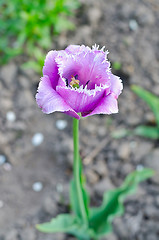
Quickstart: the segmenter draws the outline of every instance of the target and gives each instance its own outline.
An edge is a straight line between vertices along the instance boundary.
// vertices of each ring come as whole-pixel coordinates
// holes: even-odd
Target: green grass
[[[73,30],[75,26],[71,19],[74,14],[74,10],[78,8],[79,4],[78,0],[35,0],[37,1],[29,0],[0,0],[0,16],[1,14],[0,23],[0,37],[0,64],[6,63],[13,57],[20,54],[25,54],[29,56],[34,56],[36,61],[38,59],[39,62],[43,61],[44,57],[43,52],[48,50],[51,46],[54,36],[57,35],[66,30]],[[38,51],[38,57],[35,55]]]

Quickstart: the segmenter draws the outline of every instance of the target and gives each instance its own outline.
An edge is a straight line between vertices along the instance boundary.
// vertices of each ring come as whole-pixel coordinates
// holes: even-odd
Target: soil
[[[82,6],[77,12],[76,21],[77,27],[75,31],[61,34],[58,38],[54,38],[52,49],[63,49],[70,44],[83,44],[91,46],[96,43],[101,46],[105,45],[110,52],[109,59],[112,63],[116,61],[121,62],[121,69],[113,72],[123,79],[124,89],[119,99],[119,113],[111,116],[92,116],[80,121],[80,148],[84,166],[84,170],[87,177],[87,184],[92,200],[93,205],[99,204],[104,191],[117,187],[122,183],[126,175],[137,168],[146,167],[152,167],[156,172],[155,176],[140,185],[136,194],[128,198],[125,202],[125,215],[113,221],[113,233],[102,239],[113,240],[159,240],[159,234],[159,152],[159,142],[134,136],[129,136],[118,139],[112,137],[112,133],[119,134],[120,129],[132,129],[140,124],[154,123],[154,116],[144,102],[137,97],[131,90],[130,85],[137,84],[158,95],[159,91],[159,30],[158,26],[159,18],[159,0],[138,0],[128,1],[96,0],[82,1]],[[21,57],[19,57],[0,68],[0,100],[1,104],[0,113],[0,210],[0,240],[62,240],[75,238],[61,234],[43,234],[35,230],[35,224],[49,220],[59,213],[69,211],[69,204],[68,195],[69,181],[72,175],[72,155],[73,151],[72,140],[72,119],[61,113],[47,115],[43,114],[37,106],[35,100],[36,89],[40,78],[34,71],[21,69]]]

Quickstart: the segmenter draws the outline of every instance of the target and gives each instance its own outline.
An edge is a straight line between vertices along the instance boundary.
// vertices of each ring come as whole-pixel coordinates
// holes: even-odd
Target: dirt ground
[[[109,240],[159,240],[159,142],[133,136],[125,137],[121,139],[114,139],[111,135],[122,129],[132,129],[140,124],[154,123],[154,116],[144,102],[137,97],[130,89],[130,84],[137,84],[158,95],[159,91],[159,0],[153,0],[104,0],[95,1],[94,0],[82,1],[82,7],[77,11],[76,21],[77,27],[75,32],[64,33],[54,40],[52,49],[63,49],[70,44],[84,44],[90,46],[96,43],[101,46],[105,45],[109,52],[109,59],[112,63],[116,61],[120,62],[122,66],[120,70],[113,72],[122,78],[124,85],[124,90],[119,99],[119,113],[111,116],[92,116],[80,121],[80,147],[84,165],[84,170],[87,177],[88,189],[92,198],[92,204],[99,204],[104,191],[111,189],[120,185],[127,174],[137,168],[146,167],[151,167],[156,170],[156,175],[151,179],[141,184],[136,195],[129,197],[125,202],[125,212],[124,216],[116,219],[113,224],[114,230],[113,234],[102,239]],[[0,240],[70,240],[75,238],[61,234],[42,234],[35,230],[35,224],[49,220],[59,213],[69,211],[69,204],[68,195],[69,181],[72,175],[72,155],[73,151],[72,140],[72,119],[61,113],[47,115],[43,114],[36,104],[35,99],[36,90],[40,77],[31,70],[23,70],[20,65],[23,58],[19,57],[0,68],[0,193]]]

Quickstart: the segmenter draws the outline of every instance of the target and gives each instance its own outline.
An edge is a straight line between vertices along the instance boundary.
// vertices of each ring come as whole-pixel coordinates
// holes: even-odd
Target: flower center
[[[70,81],[66,78],[65,77],[65,82],[67,87],[76,88],[76,89],[80,87],[80,80],[77,79],[78,77],[77,73],[75,76],[71,75],[71,81],[69,82]],[[91,81],[89,79],[83,86],[82,84],[83,88],[83,89],[87,87],[89,82]]]
[[[70,86],[74,88],[79,88],[79,82],[81,82],[72,75],[71,78]]]

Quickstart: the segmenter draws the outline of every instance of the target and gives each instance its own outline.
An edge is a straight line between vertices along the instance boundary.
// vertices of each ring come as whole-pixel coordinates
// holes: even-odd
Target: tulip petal
[[[88,47],[83,46],[85,45],[70,45],[64,50],[70,54],[75,54],[81,52],[85,50],[86,52],[86,49],[91,49]]]
[[[110,90],[106,85],[102,87],[95,87],[97,88],[93,90],[83,89],[81,86],[79,89],[69,88],[58,86],[57,85],[56,90],[59,94],[72,109],[74,109],[75,112],[89,112],[93,110],[97,104],[103,97],[103,96],[107,90],[107,92],[108,94]]]
[[[47,114],[57,111],[63,112],[78,119],[80,119],[79,115],[67,104],[64,100],[52,87],[49,77],[45,75],[45,76],[41,78],[41,82],[39,84],[38,92],[36,95],[36,100],[39,107],[42,108],[42,111]]]
[[[65,54],[58,56],[57,56],[56,60],[59,70],[59,72],[60,76],[69,79],[71,79],[72,74],[73,76],[78,75],[78,79],[80,82],[80,87],[81,85],[85,86],[85,84],[89,81],[88,85],[88,89],[94,89],[95,85],[100,86],[100,84],[106,84],[110,85],[110,79],[111,75],[110,68],[110,64],[107,60],[107,53],[104,52],[99,50],[92,50],[88,48],[86,51],[79,51],[78,54],[69,54]]]
[[[55,58],[56,58],[59,52],[58,51],[54,51],[53,50],[49,51],[46,57],[43,69],[43,75],[47,75],[49,78],[51,82],[52,87],[55,89],[58,82],[59,77],[58,72],[57,63],[55,62]]]
[[[119,95],[120,95],[123,88],[123,85],[121,80],[118,76],[111,74],[111,92],[113,92],[117,99]]]
[[[82,113],[82,117],[85,117],[90,116],[96,114],[108,114],[117,113],[118,111],[118,104],[116,99],[113,94],[108,94],[110,95],[105,96],[100,100],[98,104],[94,110],[88,113]]]

